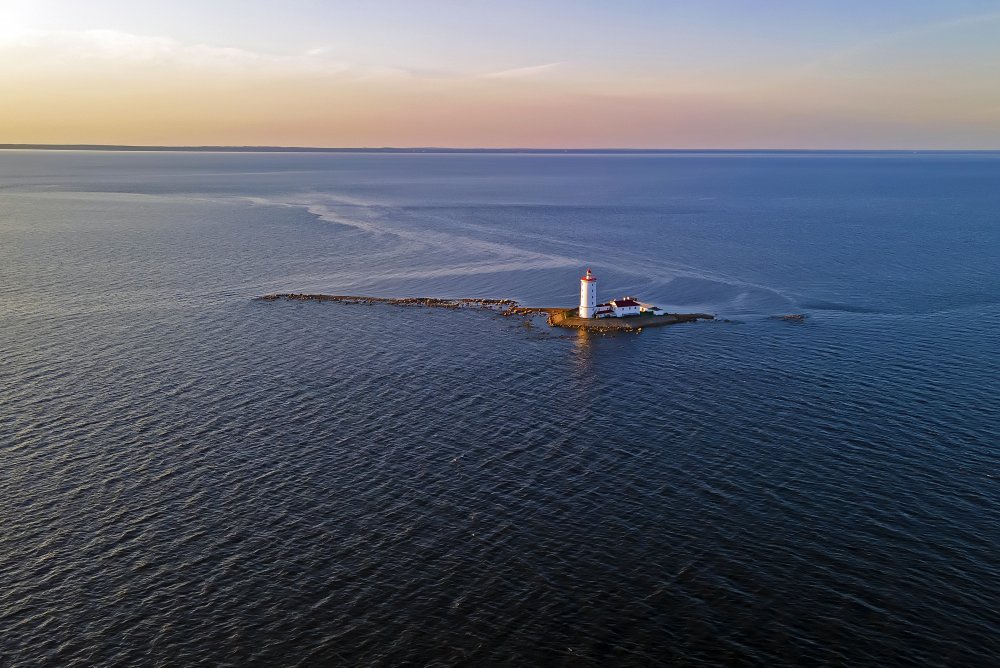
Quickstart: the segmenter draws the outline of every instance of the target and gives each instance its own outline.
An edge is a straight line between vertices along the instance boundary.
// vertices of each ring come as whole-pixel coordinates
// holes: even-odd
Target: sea
[[[1000,154],[932,152],[384,153],[28,151],[0,151],[0,666],[997,666],[1000,650]],[[515,299],[527,306],[575,306],[585,269],[597,275],[600,300],[631,294],[674,312],[707,312],[717,320],[616,334],[563,330],[479,310],[254,300],[271,292]]]

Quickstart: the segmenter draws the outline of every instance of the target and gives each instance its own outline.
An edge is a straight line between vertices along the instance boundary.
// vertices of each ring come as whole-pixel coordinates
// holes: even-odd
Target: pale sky
[[[0,143],[52,143],[609,148],[910,148],[1000,149],[1000,2],[901,0],[780,1],[666,0],[439,1],[399,0],[175,0],[171,2],[110,0],[0,0]]]

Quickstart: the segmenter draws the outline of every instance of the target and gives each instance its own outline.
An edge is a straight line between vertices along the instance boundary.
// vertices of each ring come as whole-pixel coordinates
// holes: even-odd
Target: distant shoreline
[[[683,148],[672,149],[600,148],[577,148],[569,149],[547,148],[461,148],[439,147],[309,147],[287,146],[165,146],[143,145],[77,144],[23,144],[9,143],[0,145],[0,150],[91,151],[122,152],[218,152],[241,153],[372,153],[395,154],[551,154],[656,155],[685,154],[781,154],[796,155],[819,154],[925,154],[972,153],[989,154],[1000,153],[1000,149],[775,149],[759,148],[755,149]]]

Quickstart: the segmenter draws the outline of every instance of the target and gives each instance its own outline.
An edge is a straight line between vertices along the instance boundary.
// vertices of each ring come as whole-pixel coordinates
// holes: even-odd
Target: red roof
[[[581,280],[591,282],[591,281],[595,281],[597,280],[595,276],[593,276],[591,270],[588,268],[585,276],[582,277]]]
[[[610,304],[617,308],[628,307],[637,307],[641,305],[638,302],[630,299],[621,299],[617,300],[613,300]]]

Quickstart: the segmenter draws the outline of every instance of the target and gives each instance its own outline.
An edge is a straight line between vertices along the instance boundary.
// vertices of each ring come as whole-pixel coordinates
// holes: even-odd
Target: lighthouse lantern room
[[[579,317],[584,318],[594,318],[597,304],[597,280],[588,267],[585,277],[584,275],[581,279]]]

